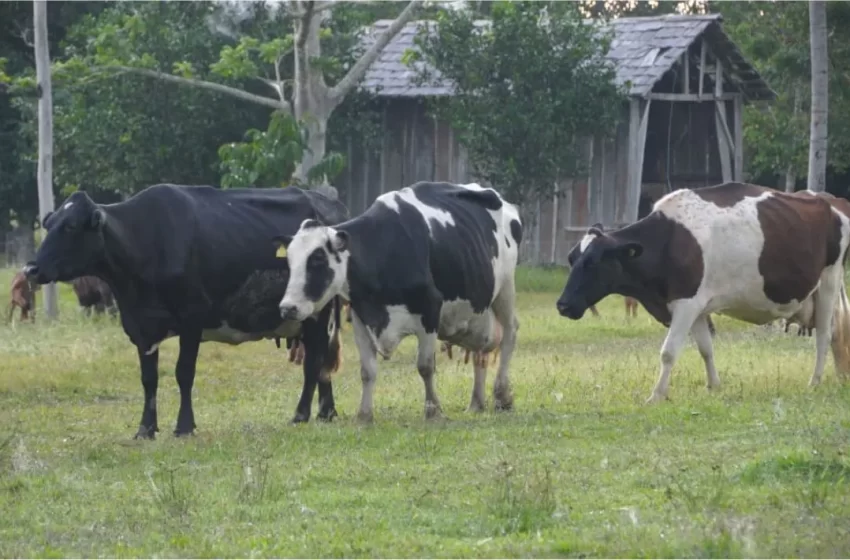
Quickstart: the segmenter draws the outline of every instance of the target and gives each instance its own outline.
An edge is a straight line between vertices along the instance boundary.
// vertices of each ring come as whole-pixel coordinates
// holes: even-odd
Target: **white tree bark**
[[[322,55],[319,35],[322,19],[328,15],[330,4],[318,4],[312,1],[297,0],[294,7],[298,16],[295,26],[295,92],[293,106],[295,119],[304,124],[308,134],[307,150],[293,175],[299,180],[306,183],[308,172],[324,158],[326,151],[326,134],[328,122],[333,111],[364,76],[368,69],[395,35],[412,19],[423,0],[412,0],[393,23],[376,40],[339,82],[331,88],[327,86],[322,71],[311,64],[311,60]],[[321,178],[319,190],[335,198],[337,194],[336,189],[328,184],[326,176]]]
[[[808,190],[815,192],[824,192],[826,185],[826,172],[828,139],[828,64],[826,3],[822,0],[812,0],[809,5],[811,66],[811,111],[808,180]]]
[[[784,190],[787,192],[791,193],[795,191],[797,178],[797,170],[792,162],[786,167]],[[793,92],[793,123],[796,124],[801,108],[802,95],[801,94],[801,84],[795,84]],[[792,149],[796,151],[797,141],[795,138],[792,143]]]
[[[38,137],[39,147],[37,176],[38,180],[39,215],[42,222],[47,213],[54,210],[54,202],[52,184],[52,167],[53,145],[51,69],[48,42],[47,17],[47,7],[46,0],[34,0],[34,43],[36,70],[39,91],[38,114]],[[52,283],[43,288],[46,316],[52,320],[58,316],[57,294],[56,285]]]

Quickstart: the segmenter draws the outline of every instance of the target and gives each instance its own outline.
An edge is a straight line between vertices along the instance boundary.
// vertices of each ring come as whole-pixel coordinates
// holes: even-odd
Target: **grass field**
[[[659,348],[666,331],[640,309],[638,318],[626,322],[621,298],[613,295],[598,306],[603,317],[572,322],[559,317],[553,306],[565,279],[562,271],[519,270],[521,327],[512,369],[515,411],[508,413],[465,414],[472,387],[472,368],[439,354],[437,388],[448,420],[428,423],[423,418],[423,387],[415,368],[415,340],[407,339],[391,361],[380,361],[374,426],[361,427],[354,419],[360,395],[359,367],[349,325],[345,331],[345,362],[334,383],[340,417],[331,424],[289,425],[301,387],[301,373],[271,341],[234,346],[203,344],[194,393],[197,436],[178,440],[171,436],[179,403],[173,371],[178,343],[172,339],[162,345],[158,440],[132,441],[141,414],[142,394],[135,351],[116,322],[83,320],[67,285],[62,287],[61,320],[0,328],[0,554],[5,557],[197,557],[285,556],[314,557],[586,557],[590,556],[691,557],[833,557],[850,555],[850,463],[847,458],[850,429],[850,389],[837,383],[830,358],[822,387],[806,389],[814,361],[813,341],[717,317],[715,352],[723,389],[707,394],[702,361],[691,341],[674,369],[669,402],[652,407],[643,406],[657,376]],[[11,273],[4,270],[0,284],[6,291]],[[487,386],[489,408],[494,372],[491,368]]]

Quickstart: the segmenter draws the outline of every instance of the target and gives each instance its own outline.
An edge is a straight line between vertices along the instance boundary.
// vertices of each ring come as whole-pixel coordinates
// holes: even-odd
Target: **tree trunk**
[[[793,99],[792,126],[796,126],[801,110],[802,99],[801,88],[801,84],[795,83],[793,91],[794,98]],[[785,192],[794,192],[796,188],[797,174],[797,170],[792,162],[786,168],[784,188]],[[789,156],[789,160],[793,161],[798,148],[796,137],[792,139]]]
[[[808,190],[815,192],[823,192],[826,186],[827,142],[828,129],[827,125],[828,111],[828,65],[826,4],[823,0],[816,0],[809,3],[811,66],[811,111],[808,180]]]
[[[296,120],[303,123],[308,133],[307,148],[293,176],[305,184],[310,170],[324,159],[326,152],[326,135],[328,122],[334,110],[363,77],[368,69],[388,43],[415,14],[423,0],[412,0],[393,23],[370,47],[335,86],[330,89],[326,84],[322,70],[312,65],[311,61],[321,56],[320,33],[322,20],[330,14],[329,5],[308,1],[300,1],[295,3],[299,13],[295,26],[295,81],[293,111]],[[323,175],[316,189],[333,198],[338,196],[337,190],[327,182],[327,177]]]
[[[38,106],[38,139],[39,145],[38,172],[39,215],[42,223],[47,213],[54,210],[54,204],[52,184],[52,166],[53,144],[51,68],[48,41],[46,0],[34,0],[34,36],[35,58],[38,87],[40,92]],[[53,319],[58,316],[57,296],[56,285],[52,283],[43,288],[45,311],[48,318]]]
[[[791,193],[795,192],[797,176],[793,165],[789,165],[786,170],[785,176],[784,187],[785,192]]]

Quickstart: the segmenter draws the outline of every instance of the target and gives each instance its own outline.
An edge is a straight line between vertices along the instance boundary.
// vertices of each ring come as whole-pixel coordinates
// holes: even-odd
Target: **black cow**
[[[329,420],[336,415],[329,372],[335,370],[339,359],[339,303],[338,299],[304,322],[281,320],[278,305],[289,279],[288,261],[277,256],[271,241],[279,233],[294,233],[303,220],[314,219],[333,224],[348,218],[345,206],[320,194],[295,188],[221,190],[208,186],[160,185],[153,185],[124,202],[106,205],[95,204],[83,191],[72,194],[59,209],[43,220],[47,233],[34,261],[27,266],[27,274],[41,284],[92,275],[105,280],[117,300],[123,329],[138,350],[145,404],[137,437],[152,438],[158,430],[156,400],[158,381],[158,345],[165,339],[179,335],[180,349],[175,373],[182,397],[174,435],[192,434],[195,426],[191,397],[199,345],[203,340],[234,344],[272,338],[276,340],[299,338],[306,350],[303,389],[293,422],[308,422],[317,383],[319,388],[319,418]]]
[[[305,219],[294,238],[282,235],[279,240],[287,250],[293,277],[280,304],[282,317],[301,320],[313,315],[333,298],[342,295],[351,305],[355,338],[360,356],[363,389],[358,418],[369,423],[373,418],[373,393],[377,370],[376,353],[388,358],[405,336],[414,335],[418,338],[417,367],[425,385],[425,415],[431,419],[441,412],[433,381],[437,339],[474,352],[488,353],[499,346],[501,358],[493,391],[496,410],[507,410],[513,407],[508,370],[516,340],[515,289],[514,276],[522,228],[517,209],[492,189],[485,189],[476,184],[418,183],[409,187],[381,195],[363,215],[334,227]],[[475,380],[469,410],[483,410],[487,360],[473,360]]]

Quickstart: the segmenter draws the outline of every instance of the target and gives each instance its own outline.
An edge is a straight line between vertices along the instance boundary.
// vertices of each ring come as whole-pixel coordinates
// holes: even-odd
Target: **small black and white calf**
[[[493,390],[495,410],[509,410],[513,404],[508,371],[519,325],[515,312],[515,270],[523,228],[516,207],[503,199],[495,190],[478,185],[423,182],[381,195],[361,216],[331,227],[310,219],[303,221],[295,237],[280,236],[275,242],[285,247],[292,276],[280,304],[281,317],[301,321],[323,308],[337,294],[350,301],[356,343],[360,355],[363,390],[357,419],[368,422],[373,420],[373,394],[377,371],[377,353],[388,359],[405,336],[414,335],[418,340],[417,367],[425,386],[425,418],[437,417],[442,412],[434,386],[435,356],[438,338],[474,352],[488,352],[499,346],[501,358]],[[475,363],[473,392],[468,410],[483,410],[486,364]]]

